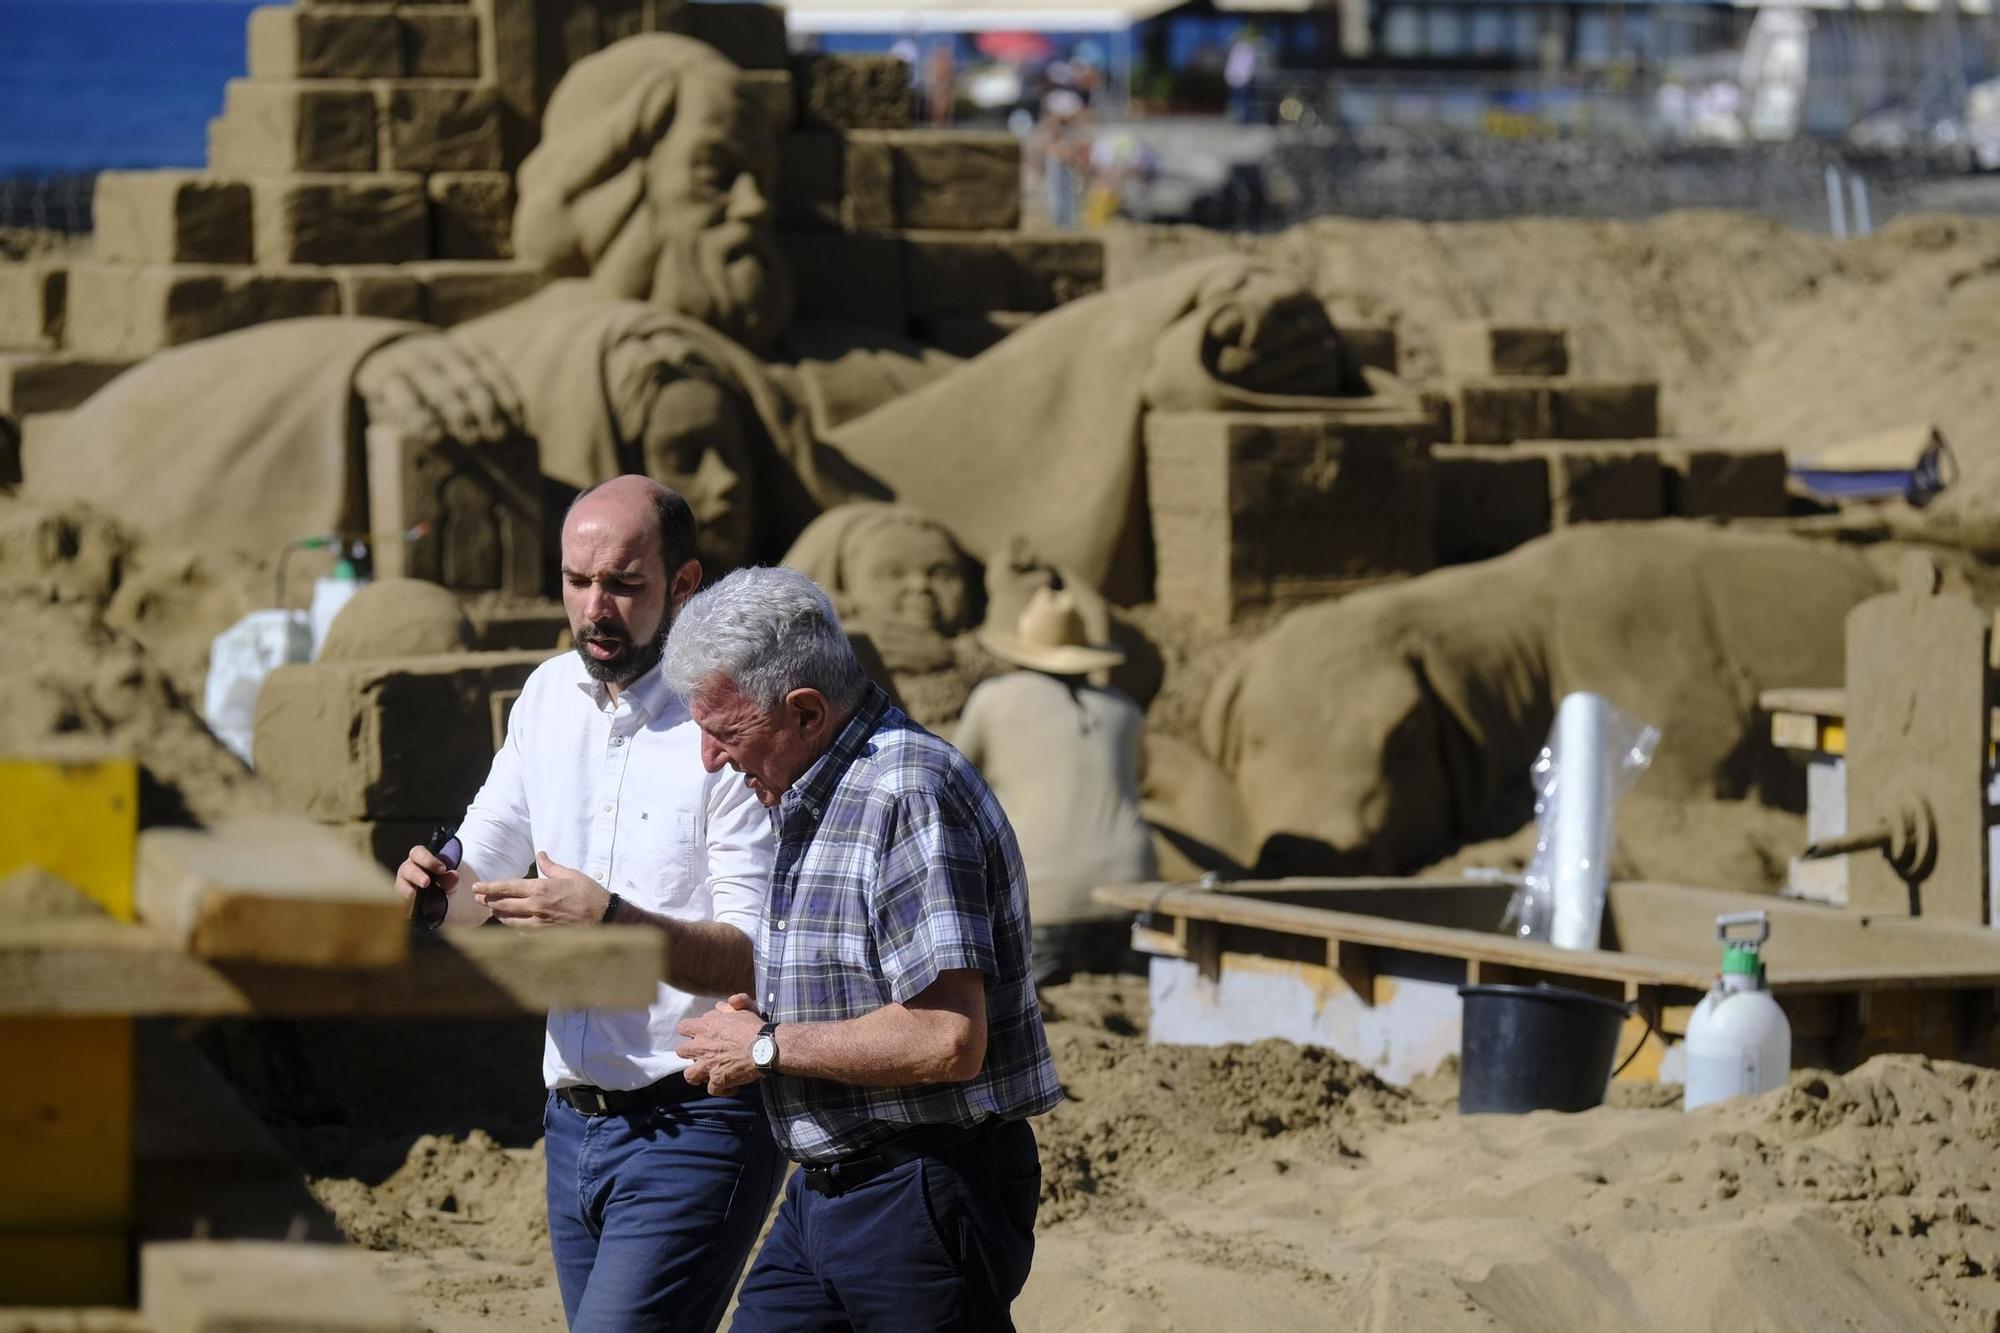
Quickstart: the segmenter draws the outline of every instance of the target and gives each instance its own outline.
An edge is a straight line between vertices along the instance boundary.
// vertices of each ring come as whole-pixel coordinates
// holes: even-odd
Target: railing
[[[0,227],[36,230],[76,235],[92,230],[92,201],[95,184],[95,175],[68,175],[48,178],[0,178]]]

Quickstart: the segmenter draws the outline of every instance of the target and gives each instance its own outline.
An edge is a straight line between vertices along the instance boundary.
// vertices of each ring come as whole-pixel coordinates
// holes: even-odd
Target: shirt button
[[[767,995],[767,1004],[775,1004],[775,993],[771,993]]]
[[[775,923],[775,928],[781,931],[786,928],[786,923],[781,920]]]
[[[602,813],[611,813],[613,808],[610,804],[606,804],[602,806]]]
[[[613,739],[612,744],[616,747],[621,747],[625,742],[625,738],[621,737],[617,737]]]

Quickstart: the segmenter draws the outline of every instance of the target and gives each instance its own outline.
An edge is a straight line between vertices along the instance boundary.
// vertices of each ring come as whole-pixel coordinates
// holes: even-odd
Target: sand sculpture
[[[333,619],[319,653],[321,661],[350,661],[427,656],[467,651],[475,647],[476,635],[457,597],[442,585],[419,579],[393,578],[372,582],[359,589]]]
[[[1842,681],[1845,613],[1886,585],[1876,566],[1856,551],[1792,537],[1665,524],[1584,526],[1533,543],[1508,556],[1290,613],[1219,677],[1204,712],[1203,744],[1235,780],[1261,846],[1260,871],[1314,873],[1405,872],[1426,865],[1463,843],[1514,831],[1532,813],[1528,767],[1546,737],[1556,699],[1577,688],[1595,691],[1662,729],[1662,744],[1642,789],[1665,795],[1744,795],[1763,784],[1756,704],[1758,690],[1782,684],[1836,686]]]
[[[845,500],[892,497],[942,520],[975,554],[992,555],[1019,533],[1043,556],[1120,601],[1148,592],[1140,421],[1146,409],[1311,407],[1369,391],[1317,300],[1240,259],[1209,260],[1045,314],[986,354],[960,364],[872,339],[844,345],[801,336],[821,354],[768,363],[727,333],[768,348],[782,330],[784,281],[760,191],[771,153],[765,123],[745,114],[733,67],[696,41],[657,33],[619,43],[579,63],[551,98],[545,142],[522,168],[518,244],[578,278],[442,334],[399,321],[281,320],[155,356],[92,397],[26,468],[29,490],[55,498],[83,495],[144,530],[196,548],[224,544],[265,556],[307,532],[369,530],[371,498],[360,441],[367,425],[387,423],[445,457],[426,477],[472,468],[463,453],[523,432],[538,444],[540,474],[566,487],[641,468],[688,490],[716,534],[708,555],[717,565],[777,556],[817,513]],[[118,465],[163,432],[185,440],[173,485]]]

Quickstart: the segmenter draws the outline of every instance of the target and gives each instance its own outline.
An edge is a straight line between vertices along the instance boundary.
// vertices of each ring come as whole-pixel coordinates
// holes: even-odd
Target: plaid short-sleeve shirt
[[[764,1105],[781,1145],[793,1159],[815,1165],[850,1156],[917,1126],[1025,1118],[1051,1109],[1062,1097],[1041,1020],[1032,979],[1026,883],[1015,836],[989,787],[957,750],[914,723],[874,685],[830,748],[787,792],[775,811],[779,844],[761,940],[760,1009],[778,1023],[847,1020],[917,996],[945,970],[972,969],[985,974],[988,1033],[984,1066],[971,1081],[882,1090],[776,1073],[763,1080]]]

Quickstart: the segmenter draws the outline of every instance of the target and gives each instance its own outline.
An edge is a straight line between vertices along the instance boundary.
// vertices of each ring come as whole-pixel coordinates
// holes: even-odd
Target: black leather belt
[[[586,1116],[601,1116],[682,1103],[709,1095],[704,1085],[690,1083],[681,1073],[676,1072],[650,1085],[632,1090],[609,1090],[590,1085],[570,1085],[553,1089],[556,1096]]]
[[[933,1125],[916,1128],[861,1153],[829,1163],[801,1165],[805,1186],[824,1197],[835,1197],[877,1178],[894,1168],[920,1158],[939,1155],[980,1141],[1004,1122],[990,1118],[974,1126]]]

